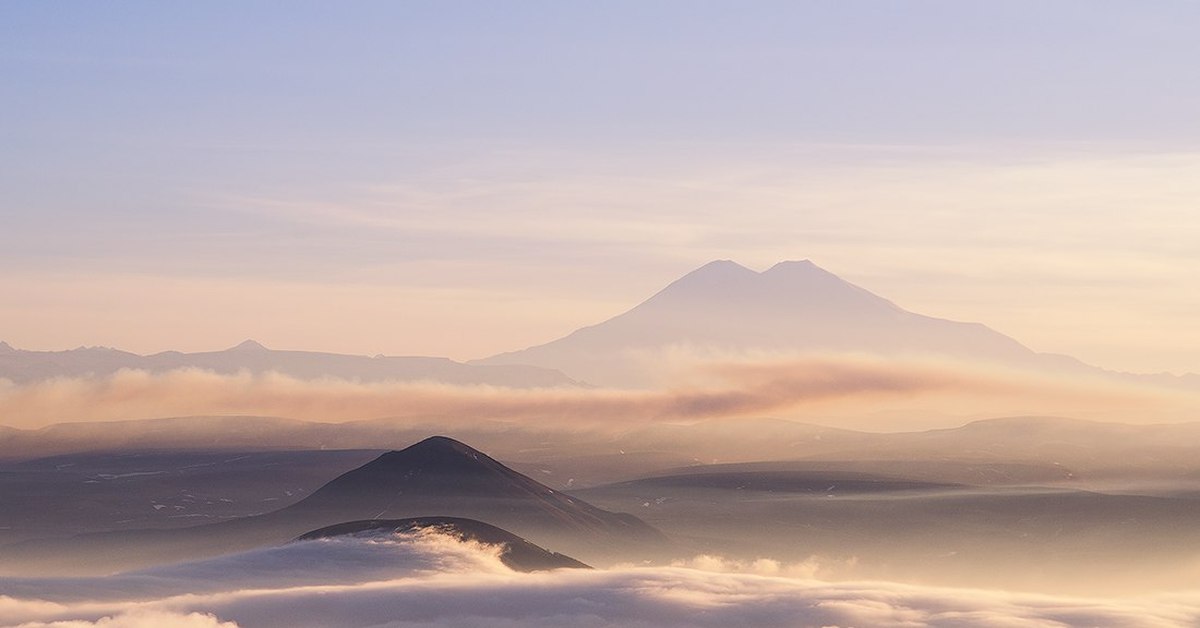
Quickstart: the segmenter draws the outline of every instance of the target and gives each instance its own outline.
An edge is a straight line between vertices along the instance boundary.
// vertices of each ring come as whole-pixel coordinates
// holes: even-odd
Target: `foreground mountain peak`
[[[511,470],[485,454],[457,440],[444,436],[433,436],[403,449],[386,452],[368,463],[337,478],[315,493],[311,498],[340,497],[348,495],[371,494],[381,490],[390,491],[402,491],[407,494],[419,493],[434,496],[441,496],[448,490],[479,495],[500,495],[519,487],[519,491],[542,493],[542,487],[534,487],[531,480]]]
[[[489,469],[494,470],[504,467],[499,463],[485,454],[457,440],[444,436],[432,436],[401,450],[386,452],[362,468],[383,470],[400,467],[405,469],[406,473],[432,471],[447,471],[452,469],[456,471]]]
[[[407,450],[440,450],[453,451],[461,453],[479,453],[478,451],[462,442],[447,436],[435,435],[418,442],[404,449]]]
[[[472,541],[501,547],[500,561],[515,571],[529,572],[565,568],[576,568],[591,569],[588,565],[565,555],[549,551],[504,529],[473,519],[458,517],[436,516],[385,520],[364,520],[341,523],[329,526],[303,534],[296,541],[302,541],[377,533],[399,534],[430,530],[449,535],[464,541]]]
[[[606,511],[554,490],[502,464],[484,453],[454,439],[443,436],[433,436],[401,450],[389,452],[332,480],[309,496],[284,510],[306,517],[336,514],[339,520],[366,519],[375,520],[430,516],[463,517],[482,520],[526,536],[530,534],[565,535],[576,540],[587,539],[604,545],[620,538],[626,541],[661,540],[661,534],[634,516]]]
[[[14,353],[16,350],[10,345],[6,342],[0,340],[0,354],[5,353]]]

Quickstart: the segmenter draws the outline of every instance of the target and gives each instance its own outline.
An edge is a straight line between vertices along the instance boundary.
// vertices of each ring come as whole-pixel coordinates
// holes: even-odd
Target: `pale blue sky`
[[[986,322],[1040,349],[1073,353],[1111,367],[1187,370],[1200,342],[1183,324],[1200,313],[1191,280],[1200,275],[1193,177],[1200,172],[1200,3],[1185,1],[829,1],[819,2],[0,2],[0,288],[13,298],[0,308],[0,339],[37,349],[109,343],[137,350],[211,348],[256,335],[269,344],[370,353],[432,353],[467,358],[537,342],[615,313],[686,270],[717,256],[763,267],[780,258],[808,258],[920,312]],[[349,333],[334,311],[308,317],[302,304],[338,298],[371,315]],[[196,328],[184,341],[155,322],[172,312]],[[268,303],[287,303],[298,321],[281,330]],[[1095,319],[1104,305],[1122,304],[1122,312]]]

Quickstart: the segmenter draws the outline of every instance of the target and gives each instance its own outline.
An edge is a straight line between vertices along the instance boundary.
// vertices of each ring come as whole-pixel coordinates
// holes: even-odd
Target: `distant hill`
[[[274,372],[304,380],[332,378],[369,382],[427,380],[453,384],[485,384],[514,387],[542,387],[572,385],[573,381],[560,372],[540,367],[524,365],[487,366],[463,364],[445,358],[423,357],[360,356],[317,352],[271,350],[252,340],[222,351],[190,353],[170,351],[145,356],[104,347],[85,347],[64,351],[31,351],[15,349],[5,343],[0,343],[0,378],[20,384],[59,377],[101,377],[111,375],[122,369],[135,369],[158,373],[188,368],[200,369],[222,374]]]
[[[303,534],[296,541],[303,541],[351,535],[398,534],[423,530],[431,530],[463,540],[501,547],[500,560],[511,569],[524,572],[540,571],[564,568],[591,568],[586,564],[564,555],[549,551],[503,529],[476,520],[452,517],[420,517],[405,519],[353,521],[329,526]]]
[[[451,438],[436,435],[400,451],[389,452],[364,465],[334,479],[305,499],[278,513],[299,518],[335,516],[341,520],[399,518],[433,514],[477,518],[513,530],[539,530],[554,536],[575,535],[607,540],[646,540],[660,538],[657,532],[633,516],[608,512],[554,490],[505,466],[485,454]]]
[[[429,438],[400,451],[389,452],[332,480],[301,501],[273,512],[187,528],[123,531],[81,535],[64,539],[40,539],[1,547],[5,570],[16,566],[31,573],[78,572],[110,572],[208,556],[284,542],[318,528],[365,520],[404,519],[419,517],[453,517],[478,520],[501,527],[541,545],[567,549],[572,555],[588,554],[600,557],[624,557],[626,549],[665,545],[664,535],[633,515],[609,512],[554,490],[512,470],[479,451],[452,439],[440,436]]]
[[[978,323],[958,322],[912,313],[805,260],[780,262],[764,272],[755,272],[729,260],[713,261],[691,272],[627,312],[548,343],[471,362],[480,365],[535,365],[560,371],[591,384],[642,387],[655,384],[660,367],[653,358],[665,349],[684,348],[733,354],[749,351],[814,353],[855,353],[907,357],[945,356],[989,363],[1070,372],[1102,372],[1067,356],[1036,353],[1015,340]],[[1200,386],[1200,378],[1193,376],[1184,380],[1167,375],[1130,376],[1149,383]]]

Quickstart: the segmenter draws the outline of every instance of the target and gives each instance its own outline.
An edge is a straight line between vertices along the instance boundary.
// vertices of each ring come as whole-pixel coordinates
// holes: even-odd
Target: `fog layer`
[[[770,574],[746,573],[745,565],[731,571],[727,562],[711,558],[692,561],[690,566],[517,574],[502,566],[494,548],[429,533],[396,537],[367,537],[304,542],[217,559],[106,578],[42,580],[0,579],[0,615],[6,618],[4,626],[74,628],[174,627],[425,626],[822,626],[843,625],[950,626],[1049,626],[1176,627],[1200,622],[1200,597],[1194,594],[1130,598],[1089,599],[901,585],[883,582],[831,582],[781,576],[779,566],[764,562],[751,569]],[[365,562],[371,569],[344,569]]]

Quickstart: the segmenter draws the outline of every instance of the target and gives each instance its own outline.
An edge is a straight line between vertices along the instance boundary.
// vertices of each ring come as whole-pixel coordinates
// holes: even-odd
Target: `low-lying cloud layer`
[[[566,420],[573,424],[759,416],[851,415],[914,404],[918,410],[969,413],[985,406],[990,414],[1023,413],[1127,416],[1128,409],[1139,408],[1139,418],[1168,407],[1196,407],[1194,396],[1098,380],[1037,377],[1028,374],[937,361],[883,360],[859,357],[744,360],[691,366],[691,372],[704,374],[676,387],[653,390],[625,390],[572,388],[514,389],[486,386],[456,386],[427,382],[366,383],[332,379],[301,380],[273,373],[226,375],[191,369],[158,374],[126,370],[106,378],[58,379],[23,385],[0,381],[0,424],[28,429],[62,421],[88,421],[177,416],[242,414],[325,421],[339,421],[385,417],[476,421],[480,418]]]
[[[386,539],[368,538],[313,541],[212,560],[107,578],[43,580],[0,579],[0,613],[5,627],[36,628],[244,627],[249,628],[328,626],[409,628],[443,626],[515,627],[520,626],[818,626],[951,626],[1030,627],[1095,626],[1164,628],[1196,625],[1200,620],[1200,594],[1102,600],[913,586],[881,582],[830,582],[724,571],[726,564],[713,558],[695,562],[696,567],[664,567],[520,574],[503,567],[494,548],[459,542],[435,533]],[[369,568],[362,572],[344,568],[364,558],[368,566],[390,565],[386,574]]]

